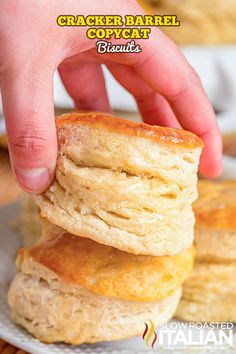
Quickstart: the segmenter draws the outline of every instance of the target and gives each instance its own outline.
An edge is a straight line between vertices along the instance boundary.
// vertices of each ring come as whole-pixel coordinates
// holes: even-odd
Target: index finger
[[[142,53],[134,67],[136,72],[152,89],[156,91],[166,98],[175,114],[182,127],[191,131],[199,136],[204,140],[205,146],[201,159],[200,170],[206,177],[217,177],[221,172],[222,141],[221,137],[213,109],[203,88],[199,78],[178,48],[164,34],[159,31],[156,40],[152,37],[143,46]]]
[[[142,53],[116,54],[103,54],[106,60],[131,66],[137,75],[154,91],[160,94],[167,100],[180,124],[184,128],[191,131],[199,136],[204,140],[205,146],[202,155],[200,165],[200,170],[203,175],[212,178],[219,176],[222,168],[222,141],[215,117],[214,111],[204,90],[198,76],[189,64],[177,46],[157,28],[152,28],[149,39],[136,41],[142,48]],[[113,40],[113,44],[117,44],[117,40]]]

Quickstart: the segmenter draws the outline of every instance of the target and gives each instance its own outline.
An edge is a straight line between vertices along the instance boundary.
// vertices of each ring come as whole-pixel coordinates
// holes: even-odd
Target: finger
[[[145,122],[152,125],[156,125],[157,124],[161,126],[166,126],[180,129],[181,127],[172,110],[170,106],[163,96],[156,93],[151,93],[150,95],[146,95],[142,96],[136,98],[137,105],[142,116],[144,121]]]
[[[205,176],[211,178],[215,178],[219,176],[222,172],[222,151],[223,149],[222,144],[222,140],[220,132],[218,134],[219,138],[216,137],[216,133],[214,129],[212,130],[208,125],[208,131],[207,129],[204,133],[204,130],[200,133],[199,134],[204,141],[205,145],[200,160],[200,172]]]
[[[71,80],[68,79],[69,75],[65,72],[63,82],[68,81],[68,84],[64,85],[68,88],[74,78],[73,72],[73,68],[95,66],[104,63],[113,75],[119,82],[122,85],[134,96],[140,112],[144,121],[149,124],[157,124],[165,126],[170,126],[180,128],[180,125],[175,116],[169,104],[165,98],[154,91],[139,77],[131,66],[119,64],[100,57],[94,55],[94,51],[89,50],[84,53],[66,59],[66,66],[69,72],[71,67]],[[85,71],[85,85],[87,81],[88,73]],[[75,91],[74,97],[77,94],[80,88]],[[79,72],[78,74],[79,80],[80,78]],[[95,77],[92,74],[92,79]],[[71,90],[69,90],[72,97]],[[89,97],[89,103],[91,103]]]
[[[36,68],[28,66],[22,67],[6,72],[2,77],[1,88],[2,92],[3,108],[6,121],[6,126],[9,142],[9,148],[12,167],[19,185],[25,190],[31,193],[39,193],[45,190],[52,180],[57,156],[57,144],[54,114],[53,95],[52,83],[53,73],[48,70],[36,71]]]
[[[134,95],[144,121],[150,124],[156,124],[178,128],[182,127],[181,126],[167,101],[164,97],[156,93],[138,76],[136,74],[133,68],[119,64],[107,64],[108,68],[120,83],[130,92]],[[204,131],[204,121],[199,121],[195,128],[195,133],[201,136],[205,142],[205,148],[204,148],[200,163],[200,170],[208,176],[211,177],[215,177],[221,173],[221,152],[222,150],[220,134],[221,133],[217,132],[218,137],[217,139],[215,130]],[[188,119],[183,125],[186,129],[193,130],[191,125],[193,121]],[[213,164],[214,170],[212,170],[212,155],[215,159]],[[191,103],[188,108],[191,113]],[[218,130],[217,125],[213,122],[216,126],[217,131]]]
[[[166,98],[173,110],[182,127],[191,131],[198,135],[204,140],[205,144],[200,164],[200,171],[207,177],[217,177],[221,172],[221,165],[222,147],[221,136],[216,121],[214,112],[205,92],[197,75],[187,62],[183,56],[175,46],[165,37],[159,37],[151,49],[150,44],[146,45],[143,51],[143,57],[140,62],[136,65],[135,70],[143,79],[147,84]],[[157,46],[161,52],[157,55]],[[165,48],[164,52],[161,48]]]
[[[119,82],[122,85],[133,95],[135,99],[140,112],[144,121],[149,124],[156,124],[164,126],[169,126],[177,128],[181,127],[174,114],[169,104],[164,97],[160,95],[148,86],[136,73],[133,68],[125,65],[119,64],[111,64],[107,64],[108,68],[113,75]]]
[[[100,65],[95,63],[84,63],[70,62],[66,63],[66,61],[59,66],[59,72],[63,83],[67,91],[74,101],[77,109],[82,110],[93,110],[107,112],[111,112],[111,111],[105,85],[105,80],[103,74],[102,69]]]
[[[205,146],[202,157],[200,167],[201,173],[208,177],[217,177],[221,171],[221,164],[222,148],[221,137],[217,125],[214,112],[205,92],[198,77],[175,44],[170,40],[160,31],[153,28],[149,40],[141,40],[135,41],[140,44],[142,49],[141,53],[123,55],[117,54],[112,55],[104,54],[104,58],[114,62],[132,66],[136,73],[152,90],[158,93],[168,101],[176,117],[183,128],[190,130],[201,137],[205,141]]]

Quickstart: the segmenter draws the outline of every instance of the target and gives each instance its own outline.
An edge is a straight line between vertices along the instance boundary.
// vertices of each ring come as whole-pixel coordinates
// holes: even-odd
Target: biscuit
[[[194,204],[194,210],[196,219],[195,232],[196,256],[198,260],[216,262],[222,262],[236,260],[236,217],[236,181],[230,181],[214,182],[203,180],[198,183],[199,198]]]
[[[214,0],[214,7],[211,1],[199,0],[190,0],[186,1],[176,0],[137,0],[149,13],[160,15],[165,15],[169,14],[176,15],[180,22],[180,26],[167,26],[161,27],[162,31],[179,45],[194,44],[201,44],[216,45],[230,43],[236,43],[236,33],[235,29],[236,15],[236,7],[235,0],[228,0],[224,1],[220,0]],[[147,10],[147,5],[153,9]]]
[[[41,341],[49,343],[58,342],[64,342],[78,345],[84,343],[93,343],[101,341],[109,341],[127,338],[137,335],[141,335],[145,328],[144,323],[150,320],[157,326],[161,323],[169,320],[173,315],[181,295],[180,289],[176,290],[173,294],[168,297],[157,302],[141,302],[127,301],[95,295],[84,288],[80,287],[76,289],[76,294],[69,288],[67,292],[56,289],[57,281],[52,288],[48,282],[34,275],[29,275],[18,272],[11,286],[9,293],[9,304],[13,308],[12,317],[15,322],[25,328],[32,334]]]
[[[5,134],[1,134],[0,137],[0,147],[7,149],[8,149],[8,142],[7,135]]]
[[[87,237],[97,242],[114,247],[130,253],[157,256],[177,254],[190,246],[193,240],[194,217],[191,204],[197,198],[197,191],[196,187],[199,158],[203,145],[201,139],[187,131],[148,125],[143,123],[135,123],[100,113],[73,113],[60,116],[56,121],[57,127],[59,150],[55,181],[45,193],[35,197],[36,203],[40,207],[42,216],[71,233],[83,237]]]
[[[141,335],[144,330],[144,322],[151,320],[156,327],[161,323],[169,320],[174,314],[181,295],[181,284],[191,271],[194,252],[192,248],[179,255],[158,257],[132,255],[108,246],[101,245],[87,238],[82,238],[70,234],[54,225],[43,224],[43,234],[35,246],[29,249],[22,249],[19,253],[17,262],[19,269],[10,287],[8,295],[8,301],[12,311],[12,317],[15,322],[25,328],[37,338],[48,343],[60,341],[73,344],[90,343],[126,338],[136,335]]]
[[[235,280],[236,268],[236,262],[231,262],[223,264],[205,263],[204,262],[200,263],[196,262],[192,273],[183,286],[183,295],[176,313],[176,317],[182,320],[189,321],[217,322],[222,321],[226,322],[227,321],[236,322],[236,308],[235,304],[236,300],[236,284]]]
[[[215,182],[204,180],[198,182],[199,199],[194,203],[194,209],[196,217],[195,234],[196,256],[196,260],[193,271],[189,278],[183,283],[183,296],[177,310],[177,317],[184,320],[209,322],[214,321],[236,321],[236,306],[235,308],[236,294],[235,276],[236,272],[236,222],[235,218],[236,208],[236,181],[229,181]]]
[[[99,244],[89,239],[72,235],[57,227],[48,224],[44,229],[44,234],[37,244],[30,249],[24,249],[20,251],[18,258],[18,262],[23,273],[37,276],[44,279],[51,284],[52,281],[56,279],[62,287],[66,284],[73,286],[75,293],[77,286],[83,287],[97,295],[112,297],[124,300],[139,301],[156,301],[168,296],[180,287],[191,271],[194,257],[194,252],[193,247],[175,256],[164,256],[160,257],[146,256],[136,256],[111,247]]]

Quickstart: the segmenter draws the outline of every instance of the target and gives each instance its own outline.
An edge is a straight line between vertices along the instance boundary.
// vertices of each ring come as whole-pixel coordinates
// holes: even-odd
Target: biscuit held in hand
[[[170,255],[177,254],[191,245],[193,240],[194,217],[191,204],[197,198],[197,191],[196,187],[199,158],[203,144],[200,138],[187,131],[135,123],[100,113],[72,113],[60,117],[56,120],[59,146],[59,154],[56,171],[56,179],[47,191],[41,195],[34,197],[41,210],[41,215],[53,223],[76,235],[90,238],[100,243],[106,244],[134,254],[159,255]]]

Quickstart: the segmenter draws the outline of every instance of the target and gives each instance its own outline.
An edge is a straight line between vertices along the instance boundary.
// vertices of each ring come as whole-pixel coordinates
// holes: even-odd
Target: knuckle
[[[189,76],[190,80],[190,84],[192,84],[196,86],[202,86],[201,80],[199,76],[192,66],[190,66],[190,72]]]
[[[78,97],[75,98],[75,102],[77,107],[79,108],[88,109],[92,109],[96,103],[97,103],[101,100],[101,96],[99,96],[95,94],[93,96],[93,93],[90,97],[85,95]]]
[[[178,101],[182,98],[185,97],[192,88],[193,87],[200,89],[202,88],[202,85],[201,80],[199,76],[194,69],[190,66],[190,69],[186,77],[185,81],[180,81],[180,86],[179,84],[173,89],[171,90],[173,91],[172,94],[168,95],[167,98],[173,103]]]
[[[17,152],[27,156],[37,156],[46,152],[49,144],[49,140],[40,136],[35,135],[31,135],[29,136],[19,136],[11,137],[9,138],[10,144],[12,149]]]
[[[174,90],[173,89],[173,93],[166,96],[166,98],[169,102],[174,103],[178,101],[179,101],[179,98],[180,100],[182,96],[183,98],[189,89],[190,88],[186,86],[186,87],[180,89]]]

